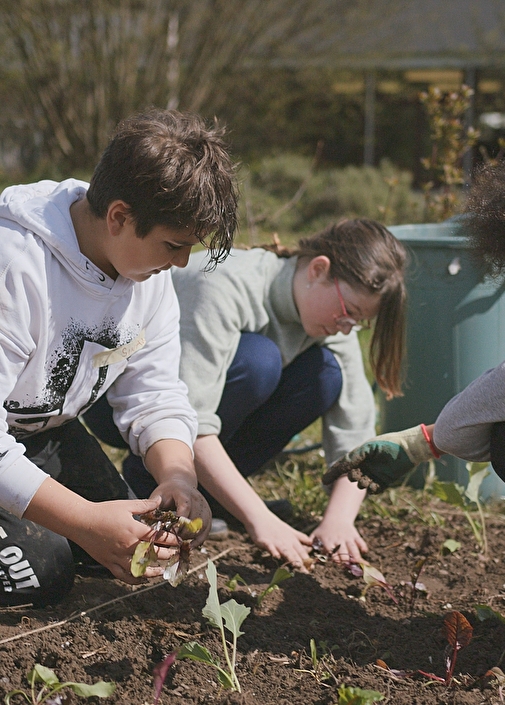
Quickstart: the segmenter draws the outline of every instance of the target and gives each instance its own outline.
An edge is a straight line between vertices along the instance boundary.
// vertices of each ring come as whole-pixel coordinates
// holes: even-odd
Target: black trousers
[[[67,595],[73,585],[76,564],[97,564],[82,548],[61,536],[27,520],[20,519],[0,508],[0,606],[32,603],[38,607],[57,603]],[[77,419],[58,428],[28,437],[22,441],[26,448],[26,454],[35,464],[74,492],[91,501],[102,501],[128,498],[128,487],[97,441]]]

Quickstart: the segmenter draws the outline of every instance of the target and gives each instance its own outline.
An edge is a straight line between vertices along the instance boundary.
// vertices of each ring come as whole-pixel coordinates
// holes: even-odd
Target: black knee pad
[[[36,607],[58,604],[70,591],[74,582],[75,571],[73,557],[67,540],[63,537],[27,520],[19,519],[0,508],[0,605],[7,606],[31,603]]]
[[[505,480],[505,422],[498,422],[492,425],[490,440],[490,457],[493,468],[502,480]]]

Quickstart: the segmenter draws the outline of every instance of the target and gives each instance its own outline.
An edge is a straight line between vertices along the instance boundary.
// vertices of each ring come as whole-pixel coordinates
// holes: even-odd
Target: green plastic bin
[[[505,360],[505,283],[482,277],[472,259],[461,222],[447,222],[439,224],[407,225],[390,227],[391,232],[409,249],[411,260],[407,277],[408,303],[407,326],[407,374],[403,397],[388,401],[380,397],[381,426],[383,432],[405,429],[423,422],[429,424],[434,422],[447,401],[480,375]],[[466,485],[468,480],[466,463],[451,456],[443,456],[437,462],[436,472],[440,479]],[[505,496],[505,484],[490,467],[491,475],[482,484],[482,495],[485,499]],[[421,468],[412,477],[412,485],[422,486],[426,468]]]

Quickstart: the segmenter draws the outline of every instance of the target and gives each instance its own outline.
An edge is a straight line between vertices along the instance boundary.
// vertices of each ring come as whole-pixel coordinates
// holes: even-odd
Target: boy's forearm
[[[196,489],[198,483],[191,448],[181,441],[170,439],[163,439],[152,445],[148,450],[145,457],[145,464],[147,469],[159,485],[165,482],[174,482],[180,480],[187,483]]]
[[[79,533],[82,528],[87,526],[90,502],[64,486],[49,476],[41,485],[33,497],[24,513],[23,518],[34,522],[79,544]]]

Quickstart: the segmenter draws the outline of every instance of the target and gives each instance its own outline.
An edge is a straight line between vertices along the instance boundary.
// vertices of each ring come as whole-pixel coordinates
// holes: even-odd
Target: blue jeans
[[[247,477],[258,470],[269,460],[282,450],[295,434],[299,433],[327,411],[339,397],[342,386],[342,372],[334,356],[327,348],[314,345],[302,353],[283,369],[280,351],[273,341],[258,333],[242,333],[236,354],[228,370],[224,390],[217,412],[222,424],[219,437],[225,449],[243,476]],[[104,442],[121,447],[125,445],[112,421],[111,412],[103,396],[84,417],[91,430]],[[130,453],[123,463],[124,477],[138,497],[148,497],[156,486],[152,477],[145,469],[140,458]]]

